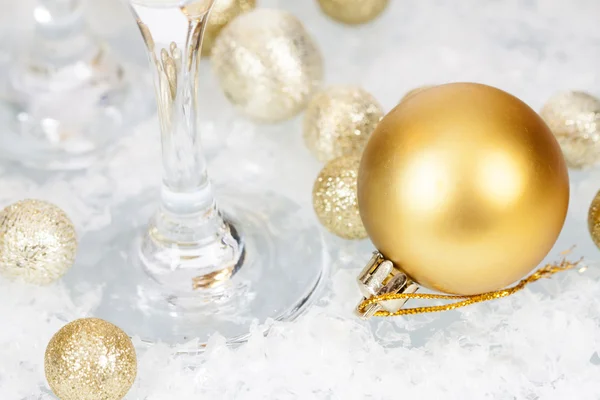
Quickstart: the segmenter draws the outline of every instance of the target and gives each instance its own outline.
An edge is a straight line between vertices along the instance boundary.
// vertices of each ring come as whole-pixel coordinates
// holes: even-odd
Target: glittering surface
[[[361,88],[348,86],[334,86],[316,94],[310,102],[305,114],[303,132],[305,143],[314,156],[320,161],[325,162],[344,155],[357,154],[361,153],[370,135],[384,115],[382,108],[373,96]]]
[[[598,192],[593,199],[590,206],[588,214],[588,228],[592,239],[598,248],[600,248],[600,192]]]
[[[560,144],[568,164],[570,168],[580,168],[592,166],[600,161],[600,99],[584,92],[576,91],[569,91],[556,94],[549,99],[542,109],[540,113],[555,135]]]
[[[23,200],[8,206],[0,212],[0,272],[3,276],[35,284],[48,284],[58,279],[73,265],[77,250],[77,240],[75,228],[66,213],[53,204],[37,200]]]
[[[321,83],[323,71],[323,61],[319,50],[299,20],[291,14],[280,10],[258,9],[237,18],[224,28],[214,45],[211,59],[213,69],[226,96],[241,112],[255,120],[265,122],[274,122],[289,119],[304,109],[311,96]]]
[[[360,163],[360,155],[350,155],[337,158],[329,162],[318,175],[313,188],[313,207],[320,221],[326,229],[338,236],[347,239],[365,239],[367,235],[360,218],[357,199],[357,176]]]
[[[210,55],[212,48],[217,37],[223,28],[236,17],[242,14],[250,11],[256,7],[256,0],[217,0],[214,5],[209,18],[204,37],[202,51],[203,56],[207,56]]]
[[[45,355],[45,370],[46,378],[53,392],[62,400],[117,400],[122,399],[131,387],[136,377],[137,367],[136,353],[130,338],[119,328],[112,324],[100,319],[92,318],[86,318],[71,322],[58,331],[50,341],[47,347]]]
[[[357,24],[369,22],[375,18],[383,12],[389,3],[389,0],[319,0],[319,3],[323,11],[332,18],[338,21],[349,24]]]

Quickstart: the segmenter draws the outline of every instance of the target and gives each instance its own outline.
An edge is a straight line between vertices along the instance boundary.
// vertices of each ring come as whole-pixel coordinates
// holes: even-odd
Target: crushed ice
[[[351,244],[329,237],[335,261],[333,275],[323,300],[295,322],[274,324],[267,338],[258,327],[247,344],[231,350],[218,335],[213,337],[206,352],[194,360],[198,366],[190,369],[188,361],[174,356],[174,350],[160,344],[139,355],[139,376],[127,399],[428,399],[600,399],[600,254],[591,241],[586,228],[587,206],[600,186],[597,171],[572,173],[572,202],[566,227],[549,260],[556,260],[559,252],[577,244],[575,257],[583,255],[590,267],[583,273],[573,271],[539,283],[513,297],[444,314],[362,322],[352,314],[359,297],[353,280],[372,250],[368,243]],[[537,108],[556,90],[581,89],[600,96],[600,32],[597,27],[600,4],[597,0],[549,1],[542,0],[460,1],[418,0],[393,1],[385,15],[372,25],[350,28],[331,22],[320,13],[315,3],[265,0],[259,5],[285,8],[298,15],[321,46],[326,60],[327,83],[352,83],[364,86],[390,110],[407,91],[420,85],[459,80],[480,81],[504,88]],[[277,126],[255,126],[234,113],[211,78],[203,84],[203,128],[212,178],[219,185],[239,183],[277,190],[309,207],[312,182],[320,166],[302,145],[300,119]],[[112,210],[137,195],[156,189],[160,181],[159,148],[156,120],[151,118],[118,144],[105,164],[82,173],[32,176],[11,164],[0,165],[0,206],[31,196],[52,201],[68,212],[82,235],[113,225]],[[102,286],[89,288],[83,297],[74,296],[60,283],[43,289],[0,280],[0,399],[51,399],[43,376],[43,354],[49,338],[67,321],[91,314],[102,293]],[[98,19],[119,18],[113,30],[96,22],[96,29],[107,35],[136,35],[134,23],[127,24],[121,7],[111,14],[107,4],[99,4]],[[2,1],[1,7],[18,8],[15,2]],[[202,72],[211,75],[207,64]]]

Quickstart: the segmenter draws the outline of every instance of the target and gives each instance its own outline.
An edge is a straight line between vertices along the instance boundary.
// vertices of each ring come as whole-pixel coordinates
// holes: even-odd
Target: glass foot
[[[5,157],[33,168],[56,170],[71,170],[85,168],[106,154],[109,148],[136,122],[150,114],[153,109],[153,89],[149,78],[132,68],[126,68],[114,60],[108,52],[101,50],[92,60],[75,62],[56,69],[42,70],[24,64],[5,66],[1,71],[5,81],[0,83],[0,125],[4,128],[0,135],[0,150]]]
[[[146,343],[163,342],[172,345],[190,344],[189,353],[198,352],[213,334],[220,333],[231,345],[247,340],[253,322],[263,323],[268,320],[291,320],[300,314],[315,297],[328,265],[328,255],[319,229],[299,206],[289,199],[273,194],[262,195],[248,194],[224,195],[219,193],[221,207],[226,217],[237,229],[232,236],[242,238],[244,245],[243,253],[230,275],[220,286],[177,291],[173,285],[165,285],[150,277],[139,258],[140,241],[145,228],[144,223],[154,210],[153,206],[135,207],[149,202],[134,204],[114,217],[115,224],[110,231],[86,235],[80,246],[78,264],[66,278],[68,284],[80,289],[100,282],[104,284],[103,298],[94,315],[119,325],[130,335],[139,337]]]

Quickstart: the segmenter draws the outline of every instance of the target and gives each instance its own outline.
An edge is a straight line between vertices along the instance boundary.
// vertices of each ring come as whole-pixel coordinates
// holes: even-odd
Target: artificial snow
[[[274,323],[267,338],[258,325],[248,343],[232,350],[215,334],[204,353],[191,360],[174,356],[175,350],[159,344],[140,354],[138,378],[127,399],[151,400],[222,399],[579,399],[600,399],[600,253],[588,236],[586,218],[590,201],[600,188],[599,171],[572,172],[571,204],[566,227],[547,261],[559,260],[560,252],[576,245],[571,258],[584,257],[584,267],[539,282],[511,297],[446,313],[361,322],[352,312],[360,297],[354,280],[373,249],[368,242],[352,243],[327,236],[334,261],[324,298],[295,322]],[[576,88],[600,96],[600,0],[453,0],[394,0],[382,18],[367,26],[345,27],[323,16],[315,1],[262,0],[258,6],[285,8],[299,17],[322,48],[326,65],[326,84],[358,84],[373,94],[389,111],[408,90],[420,85],[467,80],[493,85],[513,93],[536,109],[555,91]],[[0,163],[0,207],[24,198],[38,198],[58,204],[71,216],[81,237],[113,226],[115,211],[137,196],[157,190],[161,177],[159,136],[156,117],[151,117],[122,139],[102,163],[83,172],[48,174],[26,170],[9,163]],[[223,98],[206,62],[202,89],[202,126],[211,175],[217,188],[250,184],[255,190],[275,190],[300,202],[311,217],[311,187],[321,165],[312,159],[301,140],[301,118],[274,126],[257,126],[239,116]],[[64,323],[83,316],[92,316],[103,290],[101,282],[77,295],[67,289],[64,282],[41,288],[0,280],[0,400],[52,399],[43,375],[43,356],[47,342]],[[94,29],[113,43],[123,40],[142,49],[134,21],[121,5],[90,1],[88,13]],[[28,4],[2,0],[1,7],[26,16]],[[9,59],[1,49],[0,61]]]

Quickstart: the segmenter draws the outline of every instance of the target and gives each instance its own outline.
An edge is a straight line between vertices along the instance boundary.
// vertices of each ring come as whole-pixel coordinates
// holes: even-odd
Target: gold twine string
[[[368,307],[374,304],[389,300],[412,299],[453,300],[460,300],[449,304],[408,308],[403,308],[395,312],[391,312],[383,310],[375,312],[374,316],[385,317],[409,315],[447,311],[477,303],[507,297],[521,290],[526,286],[540,279],[549,277],[559,272],[569,270],[577,266],[582,260],[573,263],[563,259],[559,264],[549,264],[537,270],[536,272],[524,279],[514,286],[505,289],[474,295],[454,295],[434,294],[412,293],[392,293],[375,296],[365,300],[359,304],[358,309],[359,313],[364,314]]]

